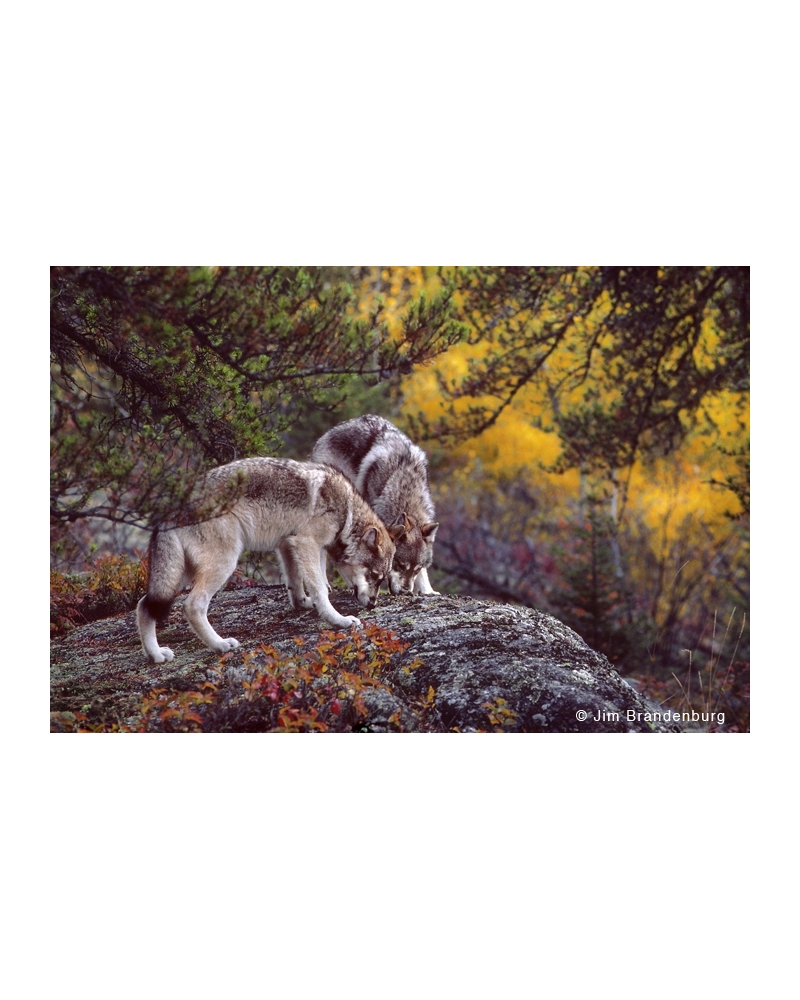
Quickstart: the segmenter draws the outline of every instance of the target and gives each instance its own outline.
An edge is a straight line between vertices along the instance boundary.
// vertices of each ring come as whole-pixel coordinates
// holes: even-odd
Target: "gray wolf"
[[[188,623],[204,644],[219,654],[238,647],[236,638],[220,638],[207,619],[210,600],[231,576],[243,551],[277,551],[292,607],[296,609],[314,607],[324,620],[337,627],[362,626],[358,617],[341,615],[330,603],[326,576],[319,566],[327,551],[344,578],[353,586],[361,606],[374,608],[380,586],[388,575],[395,549],[393,538],[400,530],[389,531],[344,477],[330,466],[273,458],[247,458],[213,469],[205,476],[182,516],[191,523],[154,531],[150,546],[150,568],[147,592],[137,605],[137,624],[144,653],[157,664],[174,659],[173,650],[157,645],[156,624],[164,622],[177,595],[193,579],[193,587],[183,606]]]
[[[341,471],[387,526],[403,528],[396,540],[396,549],[389,578],[392,595],[405,591],[425,595],[436,594],[429,581],[427,570],[432,561],[435,536],[439,525],[434,519],[434,507],[429,494],[426,457],[423,451],[389,421],[377,415],[369,414],[337,424],[318,440],[311,454],[312,461],[326,463]]]

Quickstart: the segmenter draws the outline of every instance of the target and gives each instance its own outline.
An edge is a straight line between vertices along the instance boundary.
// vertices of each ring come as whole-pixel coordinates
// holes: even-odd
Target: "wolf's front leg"
[[[325,551],[320,549],[318,542],[309,538],[305,539],[295,536],[286,540],[291,542],[291,551],[295,561],[295,567],[309,595],[308,599],[321,617],[329,623],[339,628],[362,627],[361,620],[355,616],[341,615],[331,604],[328,593],[329,588],[325,572],[322,568],[325,557]]]
[[[426,568],[422,568],[415,578],[413,589],[413,593],[417,595],[430,596],[440,596],[439,592],[433,590],[428,577]]]
[[[351,627],[363,628],[361,620],[357,617],[352,615],[342,615],[334,608],[329,599],[326,588],[319,590],[317,594],[312,596],[316,610],[322,618],[338,628],[347,629]]]
[[[327,577],[327,552],[323,547],[320,551],[320,571],[322,579],[325,581],[328,592],[331,592],[332,588]]]

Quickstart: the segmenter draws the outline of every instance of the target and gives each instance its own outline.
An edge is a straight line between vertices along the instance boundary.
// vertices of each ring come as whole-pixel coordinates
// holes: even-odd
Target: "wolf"
[[[191,523],[154,531],[150,546],[150,568],[147,592],[137,605],[137,625],[144,652],[155,664],[173,660],[173,650],[157,645],[156,624],[164,622],[177,595],[190,580],[194,585],[183,606],[189,625],[204,644],[219,654],[238,647],[237,639],[220,637],[207,620],[208,603],[231,576],[243,551],[277,551],[291,606],[296,609],[314,607],[328,623],[340,628],[361,627],[359,617],[339,614],[329,601],[326,576],[320,569],[321,555],[328,553],[364,608],[374,608],[380,586],[389,573],[400,528],[388,530],[344,476],[330,466],[266,457],[238,460],[207,472],[183,516]]]
[[[396,550],[388,578],[392,595],[405,591],[423,595],[435,595],[427,573],[433,557],[433,545],[439,524],[434,519],[434,508],[428,488],[426,455],[408,437],[389,421],[377,415],[368,414],[338,424],[322,436],[312,449],[311,460],[332,466],[342,472],[385,524],[403,530],[396,540]]]

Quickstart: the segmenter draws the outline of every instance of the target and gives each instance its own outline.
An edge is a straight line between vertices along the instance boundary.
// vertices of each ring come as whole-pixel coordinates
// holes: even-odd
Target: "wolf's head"
[[[404,513],[402,521],[388,529],[393,531],[399,528],[401,533],[396,536],[396,549],[391,570],[389,574],[389,586],[392,594],[397,595],[403,592],[412,592],[415,581],[421,570],[429,568],[433,557],[433,544],[439,524],[435,522],[416,524]]]
[[[401,526],[394,526],[388,529],[382,524],[373,524],[366,529],[361,536],[351,541],[341,558],[336,560],[336,565],[341,574],[353,588],[360,604],[367,608],[373,608],[377,601],[379,589],[389,574],[395,552],[395,539],[401,535],[403,530]]]

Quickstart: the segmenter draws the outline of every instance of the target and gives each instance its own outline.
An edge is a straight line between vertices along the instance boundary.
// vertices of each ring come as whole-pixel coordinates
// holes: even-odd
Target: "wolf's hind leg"
[[[153,601],[145,595],[138,603],[136,615],[139,634],[144,653],[155,663],[162,663],[174,660],[174,652],[168,647],[160,647],[157,642],[156,629],[157,618],[154,614]]]
[[[192,590],[185,601],[184,610],[188,623],[194,632],[207,647],[218,653],[225,653],[239,646],[239,641],[232,637],[224,638],[220,637],[210,624],[207,617],[208,608],[212,598],[226,582],[236,568],[238,553],[233,551],[219,556],[210,565],[199,567]]]
[[[174,660],[174,653],[169,647],[159,647],[156,632],[156,624],[163,624],[167,618],[175,598],[186,583],[186,573],[185,554],[180,534],[175,531],[154,531],[149,548],[149,575],[146,595],[138,602],[136,616],[139,635],[143,650],[146,656],[156,664]]]

